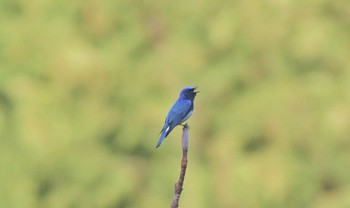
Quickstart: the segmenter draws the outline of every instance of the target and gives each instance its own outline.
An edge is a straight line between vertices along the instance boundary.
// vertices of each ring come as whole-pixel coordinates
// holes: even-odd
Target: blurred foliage
[[[350,5],[348,1],[335,0],[283,1],[104,1],[0,0],[0,207],[14,208],[33,207],[53,208],[72,207],[169,207],[173,196],[173,186],[179,175],[181,154],[181,128],[176,128],[159,149],[155,149],[159,131],[169,108],[176,99],[181,88],[187,85],[199,86],[201,92],[196,99],[195,112],[191,118],[189,164],[180,206],[187,207],[306,208],[350,207],[350,58]]]

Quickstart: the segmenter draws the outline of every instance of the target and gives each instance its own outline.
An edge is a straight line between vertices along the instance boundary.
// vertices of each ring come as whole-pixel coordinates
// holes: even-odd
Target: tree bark
[[[187,167],[187,162],[188,162],[187,158],[187,154],[189,142],[188,131],[189,128],[187,124],[186,123],[183,127],[182,141],[182,145],[183,153],[181,164],[181,170],[178,182],[175,185],[175,191],[174,198],[172,203],[171,208],[177,208],[179,205],[179,200],[183,189],[183,185]]]

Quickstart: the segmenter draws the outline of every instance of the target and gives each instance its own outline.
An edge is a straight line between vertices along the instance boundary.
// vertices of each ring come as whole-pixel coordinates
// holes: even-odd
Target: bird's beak
[[[193,92],[195,93],[199,93],[201,91],[195,91],[198,87],[197,86],[193,88]]]

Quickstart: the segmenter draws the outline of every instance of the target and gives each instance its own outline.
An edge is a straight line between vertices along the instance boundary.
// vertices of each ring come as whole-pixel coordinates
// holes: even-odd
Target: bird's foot
[[[179,124],[185,128],[188,128],[189,130],[190,126],[186,123],[184,124]]]

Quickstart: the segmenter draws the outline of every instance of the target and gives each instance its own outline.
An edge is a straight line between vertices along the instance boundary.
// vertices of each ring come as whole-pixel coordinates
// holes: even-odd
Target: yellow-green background
[[[173,186],[179,175],[181,155],[181,127],[176,127],[159,149],[154,149],[165,117],[182,87],[189,85],[199,86],[200,93],[195,99],[195,111],[190,121],[190,143],[188,168],[180,206],[189,208],[258,208],[346,208],[350,207],[350,5],[348,1],[332,0],[210,1],[144,1],[126,0],[106,1],[0,0],[0,207],[7,208],[101,208],[141,208],[169,207],[173,197]]]

